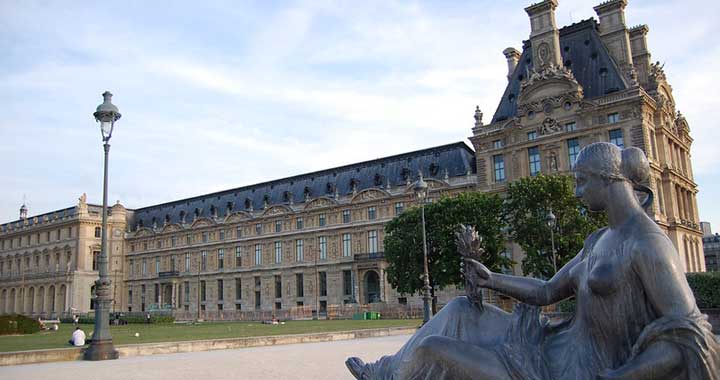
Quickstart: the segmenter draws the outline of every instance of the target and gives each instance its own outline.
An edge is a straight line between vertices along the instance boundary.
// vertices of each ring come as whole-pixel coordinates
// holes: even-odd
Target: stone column
[[[385,273],[383,268],[379,266],[378,272],[379,270],[379,276],[380,294],[380,298],[381,302],[386,302],[385,285]]]

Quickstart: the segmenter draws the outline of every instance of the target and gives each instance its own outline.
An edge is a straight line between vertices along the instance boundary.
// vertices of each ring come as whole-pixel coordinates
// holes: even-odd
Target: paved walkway
[[[112,361],[94,362],[79,361],[50,363],[0,367],[0,380],[33,380],[37,379],[68,380],[87,380],[100,378],[104,380],[181,380],[208,379],[215,380],[262,379],[330,379],[334,380],[353,379],[343,364],[347,356],[358,356],[366,360],[375,360],[381,356],[396,352],[408,339],[409,335],[330,342],[298,344],[244,349],[130,357]]]

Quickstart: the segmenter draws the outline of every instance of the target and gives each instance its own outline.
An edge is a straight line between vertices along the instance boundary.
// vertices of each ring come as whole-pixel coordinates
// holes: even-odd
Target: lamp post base
[[[114,347],[112,340],[105,340],[97,341],[93,340],[90,346],[85,350],[83,358],[85,360],[94,361],[107,360],[111,360],[118,359],[119,353]]]

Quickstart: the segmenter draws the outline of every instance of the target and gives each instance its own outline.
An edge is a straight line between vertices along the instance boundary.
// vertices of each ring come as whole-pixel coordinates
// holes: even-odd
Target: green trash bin
[[[366,319],[366,317],[365,313],[356,313],[354,314],[353,315],[353,320],[362,320]]]

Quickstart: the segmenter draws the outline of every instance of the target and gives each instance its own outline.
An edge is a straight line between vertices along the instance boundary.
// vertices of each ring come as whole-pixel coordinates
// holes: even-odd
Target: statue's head
[[[652,203],[652,191],[644,184],[648,182],[650,172],[649,163],[644,153],[640,149],[633,147],[622,149],[611,143],[601,142],[588,145],[581,150],[573,166],[576,180],[576,188],[575,193],[577,197],[581,198],[591,211],[600,211],[605,209],[608,203],[608,188],[612,182],[623,182],[628,184],[632,190],[645,192],[649,195],[643,205],[645,207]]]

